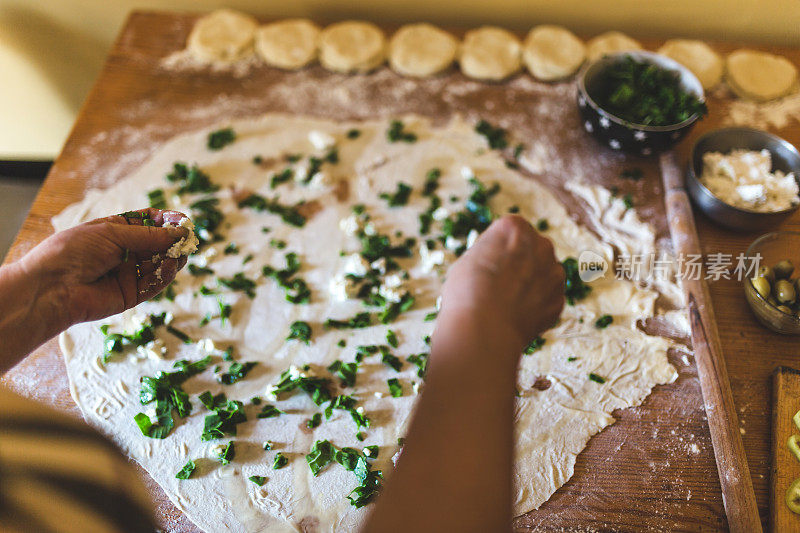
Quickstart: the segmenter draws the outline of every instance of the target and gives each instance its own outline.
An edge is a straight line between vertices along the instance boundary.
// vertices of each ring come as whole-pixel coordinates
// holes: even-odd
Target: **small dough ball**
[[[722,58],[715,51],[702,41],[695,40],[675,39],[666,42],[657,52],[676,61],[690,70],[698,79],[704,89],[710,89],[719,83],[723,75],[724,65]]]
[[[637,41],[620,32],[614,31],[610,31],[597,36],[590,40],[587,44],[587,56],[590,61],[596,60],[604,56],[620,52],[643,50],[641,44]]]
[[[393,36],[389,44],[389,62],[392,69],[402,75],[413,77],[426,77],[434,75],[447,69],[455,59],[458,49],[458,40],[450,34],[430,24],[421,23],[401,27]]]
[[[382,31],[375,25],[367,22],[355,21],[345,21],[326,27],[320,35],[320,62],[326,68],[333,71],[346,73],[351,72],[367,72],[376,68],[382,64],[386,55],[386,43]]]
[[[187,47],[191,53],[199,60],[207,62],[220,62],[231,63],[239,60],[251,54],[255,32],[258,26],[257,20],[249,15],[231,9],[221,9],[204,16],[198,20],[188,38]]]
[[[267,64],[280,68],[290,70],[300,69],[313,61],[316,57],[320,28],[312,22],[306,19],[289,19],[261,26],[255,33],[255,47],[258,54]]]
[[[497,27],[486,26],[466,32],[461,48],[459,61],[462,72],[467,76],[475,79],[500,81],[521,70],[521,44],[518,38],[507,30]]]
[[[571,76],[584,63],[586,56],[586,48],[583,42],[570,31],[560,26],[548,25],[541,25],[532,29],[525,40],[523,48],[523,59],[527,68],[534,77],[544,81],[550,81],[562,79]]]
[[[726,63],[727,80],[732,90],[742,97],[760,101],[765,101],[781,97],[789,93],[795,86],[798,75],[796,67],[784,57],[763,52],[745,49],[740,49],[728,55]]]

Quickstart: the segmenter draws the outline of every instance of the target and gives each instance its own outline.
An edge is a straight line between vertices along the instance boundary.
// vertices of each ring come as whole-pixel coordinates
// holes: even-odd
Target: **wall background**
[[[484,24],[497,24],[523,33],[539,22],[561,24],[580,34],[591,35],[612,29],[621,30],[635,37],[697,37],[709,40],[722,40],[800,46],[800,0],[491,0],[371,0],[293,0],[289,2],[267,2],[262,0],[0,0],[0,159],[51,158],[57,154],[84,98],[98,73],[104,58],[128,12],[134,9],[165,9],[181,11],[204,11],[222,7],[237,8],[266,19],[305,15],[321,23],[350,18],[362,18],[376,22],[397,23],[426,21],[443,25],[468,27]]]

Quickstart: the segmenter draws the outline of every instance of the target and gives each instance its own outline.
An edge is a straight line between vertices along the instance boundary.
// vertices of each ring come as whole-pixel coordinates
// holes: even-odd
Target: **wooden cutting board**
[[[418,113],[443,120],[459,112],[474,120],[480,117],[506,125],[524,141],[547,136],[557,153],[546,157],[573,164],[537,176],[566,201],[572,199],[560,188],[564,180],[585,171],[587,179],[634,194],[638,210],[658,228],[661,237],[669,237],[657,161],[625,157],[602,147],[582,132],[574,106],[546,107],[550,93],[566,90],[564,84],[538,84],[524,74],[504,84],[469,83],[455,70],[433,80],[410,81],[397,77],[385,68],[363,77],[331,74],[316,66],[299,73],[286,73],[260,66],[244,73],[173,70],[162,67],[163,58],[182,48],[196,16],[161,12],[133,12],[122,31],[7,259],[17,259],[52,231],[49,219],[68,205],[81,199],[89,187],[107,185],[134,169],[162,142],[174,135],[230,119],[272,111],[317,115],[338,119]],[[719,483],[694,364],[675,353],[671,359],[681,375],[675,384],[656,388],[642,406],[616,413],[617,423],[593,438],[577,459],[574,477],[540,509],[516,520],[517,530],[624,531],[660,530],[683,531],[713,531],[726,529]],[[746,305],[740,284],[733,279],[709,284],[762,519],[767,520],[770,418],[770,376],[775,366],[796,364],[800,354],[795,339],[772,334],[756,323]],[[51,340],[2,378],[3,383],[23,394],[76,414],[57,344]],[[755,235],[738,235],[712,226],[700,215],[696,222],[704,252],[743,253]],[[150,480],[158,518],[167,531],[196,531],[193,525],[174,508],[159,488]],[[721,124],[731,97],[723,95],[709,97],[710,114],[677,150],[682,163],[694,137]],[[620,169],[633,165],[643,169],[647,178],[635,184],[618,179]],[[800,124],[794,122],[777,133],[800,145]],[[771,49],[800,65],[800,50]],[[785,228],[800,229],[800,215],[784,223]],[[723,54],[737,47],[732,44],[716,44]],[[661,42],[644,39],[647,49],[656,49]]]
[[[785,495],[788,488],[795,479],[800,478],[800,462],[789,449],[787,442],[791,435],[800,433],[793,421],[793,417],[800,409],[800,372],[794,368],[782,366],[775,370],[772,385],[772,401],[773,405],[772,422],[772,466],[770,484],[770,527],[773,532],[800,532],[800,516],[789,509],[785,502]]]

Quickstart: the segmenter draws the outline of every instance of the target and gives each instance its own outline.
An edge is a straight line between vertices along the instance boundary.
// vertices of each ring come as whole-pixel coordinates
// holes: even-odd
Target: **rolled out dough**
[[[726,61],[726,78],[732,90],[742,97],[758,101],[765,101],[775,99],[787,94],[796,88],[798,73],[797,68],[786,58],[764,52],[746,49],[740,49],[730,54]]]
[[[576,222],[549,189],[511,169],[470,124],[455,119],[447,126],[435,127],[424,117],[403,117],[404,129],[417,135],[417,142],[392,143],[386,138],[391,119],[345,122],[273,114],[232,124],[238,139],[220,152],[205,149],[209,129],[174,137],[136,171],[106,190],[90,190],[85,198],[53,219],[59,231],[89,219],[146,205],[146,191],[163,187],[170,209],[188,212],[197,195],[174,195],[177,185],[164,180],[176,161],[193,161],[221,188],[214,194],[225,217],[224,238],[189,258],[190,263],[214,269],[215,275],[229,277],[239,272],[256,281],[255,299],[216,286],[213,281],[181,271],[176,280],[174,301],[151,301],[102,322],[115,331],[130,331],[146,314],[168,312],[175,316],[171,324],[199,342],[185,344],[167,333],[157,333],[165,344],[165,356],[129,352],[102,364],[103,340],[99,322],[75,325],[60,337],[72,394],[88,422],[115,441],[155,479],[178,508],[205,531],[294,531],[302,525],[318,524],[322,531],[355,532],[369,509],[354,510],[345,497],[356,484],[353,474],[334,464],[313,477],[304,457],[316,439],[330,439],[337,447],[377,445],[381,448],[375,465],[389,477],[399,438],[404,436],[420,380],[406,356],[428,351],[424,338],[434,327],[424,316],[433,311],[447,265],[456,258],[444,249],[443,265],[430,267],[420,249],[418,214],[428,206],[421,192],[429,169],[441,169],[439,190],[446,216],[462,208],[471,188],[466,177],[502,187],[489,204],[498,215],[516,207],[528,221],[549,220],[545,235],[552,240],[559,260],[591,250],[610,261],[613,247]],[[637,321],[653,316],[657,292],[608,277],[592,282],[590,296],[565,309],[557,326],[544,334],[545,345],[519,362],[513,513],[520,514],[539,507],[572,475],[576,457],[593,435],[614,422],[612,411],[640,404],[655,385],[673,382],[677,374],[666,358],[671,341],[639,331]],[[196,399],[206,389],[244,402],[264,392],[288,366],[310,364],[315,375],[329,376],[325,368],[335,360],[352,361],[357,345],[384,344],[388,327],[396,332],[400,344],[392,351],[405,362],[399,373],[370,358],[360,367],[353,393],[373,421],[363,442],[357,441],[351,417],[340,411],[312,431],[304,423],[317,409],[304,394],[287,395],[272,403],[286,413],[276,418],[256,419],[257,406],[246,406],[248,419],[233,438],[207,442],[199,440],[207,412]],[[320,325],[327,317],[346,318],[365,309],[360,300],[338,301],[329,291],[329,284],[360,245],[346,229],[353,204],[364,204],[377,231],[393,235],[395,230],[418,238],[412,258],[398,260],[410,276],[406,284],[417,304],[389,326],[379,325],[350,331],[324,330]],[[163,441],[144,437],[133,421],[134,415],[147,409],[139,403],[140,378],[171,370],[175,359],[197,360],[209,353],[222,365],[220,348],[234,346],[237,360],[260,363],[246,378],[230,386],[218,383],[211,368],[183,383],[195,408]],[[264,264],[282,268],[286,251],[297,253],[312,294],[311,304],[294,305],[284,300],[283,291],[260,273]],[[323,155],[330,139],[338,149],[338,163],[325,165],[309,185],[290,182],[270,190],[270,178],[285,168],[287,154]],[[290,205],[303,200],[317,208],[303,229],[284,224],[277,214],[236,208],[236,199],[245,188]],[[379,194],[395,190],[400,180],[413,188],[408,206],[390,208]],[[286,340],[291,322],[307,320],[313,328],[311,345]],[[225,467],[214,458],[216,445],[236,441],[236,459]],[[220,301],[234,306],[230,320],[199,325],[202,317],[218,313]],[[629,238],[651,242],[654,232],[628,209],[627,226],[636,223],[640,234]],[[199,466],[193,478],[181,481],[174,476],[190,458]],[[401,398],[390,398],[385,380],[398,377],[405,391]],[[276,449],[290,459],[280,471],[270,468]],[[614,322],[603,330],[594,326],[597,317],[612,314]],[[197,291],[203,283],[220,293],[206,297]],[[262,487],[247,480],[253,474],[268,478]],[[239,254],[222,253],[230,241],[238,246]],[[273,440],[275,450],[265,453],[260,443]],[[286,242],[285,250],[269,245],[270,240]],[[589,378],[590,373],[603,377],[603,383]]]
[[[711,89],[721,81],[724,69],[723,59],[710,47],[706,43],[697,40],[675,39],[666,42],[657,52],[674,60],[686,67],[697,77],[704,89]]]

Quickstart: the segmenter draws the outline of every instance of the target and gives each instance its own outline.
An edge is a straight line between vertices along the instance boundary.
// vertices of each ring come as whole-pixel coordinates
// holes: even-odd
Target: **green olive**
[[[783,260],[774,265],[773,270],[774,274],[777,279],[786,279],[790,277],[794,270],[794,267],[791,261],[787,260]]]
[[[760,295],[764,298],[768,298],[770,296],[771,290],[770,282],[764,277],[759,277],[751,279],[753,286],[758,293]]]
[[[771,283],[775,281],[775,276],[772,268],[766,265],[761,265],[758,270],[757,277],[762,277],[767,279]]]
[[[793,284],[784,279],[781,279],[776,282],[773,290],[776,298],[780,303],[793,303],[796,297],[796,293]]]
[[[786,314],[792,315],[794,314],[792,310],[788,307],[784,305],[780,305],[776,307],[778,308],[777,309]]]

